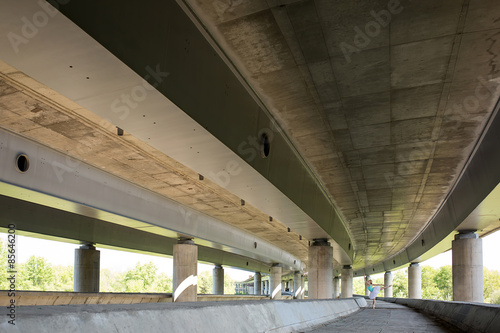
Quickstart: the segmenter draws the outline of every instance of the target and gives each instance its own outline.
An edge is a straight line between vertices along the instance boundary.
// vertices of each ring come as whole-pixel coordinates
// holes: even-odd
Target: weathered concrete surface
[[[85,245],[75,250],[74,269],[74,292],[99,292],[100,280],[100,251],[91,245]]]
[[[409,267],[408,268],[408,290],[409,298],[413,298],[418,299],[422,298],[422,280],[421,278],[422,270],[421,266],[417,263],[411,263]]]
[[[149,303],[172,303],[172,294],[168,293],[87,293],[65,292],[20,291],[16,291],[16,296],[15,301],[18,306],[65,305],[90,304],[126,304]],[[197,302],[222,301],[243,301],[264,300],[270,298],[267,296],[243,295],[206,295],[200,294],[197,298]],[[8,306],[12,298],[8,296],[9,291],[0,291],[0,306]],[[288,295],[283,299],[292,299]]]
[[[353,296],[353,271],[351,267],[349,266],[345,266],[342,270],[341,279],[341,298],[348,298]]]
[[[405,305],[410,307],[439,318],[466,332],[483,333],[495,333],[500,332],[500,305],[495,305],[475,303],[456,302],[429,300],[394,298],[377,298],[380,300]]]
[[[309,249],[309,256],[308,261],[309,265],[308,284],[308,297],[311,299],[331,299],[333,292],[333,249],[328,242],[314,242]]]
[[[477,234],[473,232],[458,233],[452,243],[452,267],[453,289],[453,301],[478,302],[484,302],[483,277],[483,260],[482,239],[479,239]]]
[[[192,240],[179,241],[179,244],[174,245],[173,254],[173,302],[195,302],[197,299],[197,273],[198,253],[198,249]]]
[[[324,324],[311,330],[303,331],[304,332],[326,333],[329,332],[364,332],[368,333],[377,332],[410,332],[414,333],[455,332],[463,332],[441,320],[438,320],[408,307],[396,304],[377,301],[377,309],[373,310],[368,308],[364,309],[357,313],[330,323]]]
[[[87,332],[91,331],[100,332],[108,332],[117,331],[122,333],[131,332],[201,332],[289,332],[293,330],[303,329],[354,313],[360,309],[355,299],[344,300],[317,300],[311,301],[305,300],[283,301],[228,302],[184,303],[155,304],[115,305],[96,305],[29,307],[21,307],[16,309],[16,326],[10,325],[5,321],[0,322],[0,331],[15,332]]]
[[[264,101],[299,151],[314,169],[341,213],[355,241],[356,256],[353,270],[374,266],[398,253],[414,239],[435,213],[458,176],[498,98],[498,44],[500,3],[492,1],[415,1],[312,1],[242,1],[216,6],[212,0],[187,0],[204,24]],[[437,231],[445,225],[436,225]]]

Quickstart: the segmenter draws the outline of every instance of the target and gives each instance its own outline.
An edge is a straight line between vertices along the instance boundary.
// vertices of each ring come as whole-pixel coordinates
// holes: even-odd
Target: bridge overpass
[[[315,1],[309,0],[227,1],[191,0],[149,1],[139,4],[87,1],[2,1],[0,5],[0,164],[1,223],[5,231],[12,222],[17,233],[81,243],[75,276],[81,292],[98,289],[98,253],[94,246],[172,255],[178,300],[195,300],[196,260],[216,264],[215,276],[226,265],[270,275],[270,296],[279,298],[282,274],[295,274],[297,291],[307,273],[310,298],[331,298],[340,292],[333,277],[341,275],[343,298],[352,295],[352,276],[385,272],[389,282],[391,270],[410,265],[410,296],[419,298],[419,262],[453,247],[455,300],[482,301],[481,237],[500,228],[500,168],[500,119],[498,115],[499,77],[497,66],[500,5],[493,1]]]

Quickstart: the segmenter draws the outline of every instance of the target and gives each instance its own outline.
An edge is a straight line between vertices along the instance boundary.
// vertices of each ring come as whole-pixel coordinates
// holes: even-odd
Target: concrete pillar
[[[370,292],[368,289],[368,286],[365,284],[365,296],[369,296]],[[370,280],[371,278],[371,276],[369,275],[366,276],[366,281]],[[365,282],[364,280],[363,283],[365,283]]]
[[[332,281],[333,279],[333,249],[327,240],[322,239],[320,240],[315,240],[309,249],[309,254],[308,258],[309,270],[308,278],[309,284],[309,299],[332,299],[333,287]]]
[[[173,250],[173,302],[195,302],[197,299],[197,268],[198,248],[191,239],[180,239],[178,243],[174,245]]]
[[[478,238],[477,233],[471,231],[469,232],[461,232],[457,234],[452,242],[452,268],[453,290],[453,301],[478,302],[484,302],[483,277],[483,266],[482,239]]]
[[[275,265],[274,264],[271,268],[270,277],[270,298],[273,299],[281,299],[282,283],[281,284],[282,267]]]
[[[254,295],[260,295],[261,293],[261,274],[260,272],[256,272],[254,276]]]
[[[384,275],[384,287],[386,287],[383,292],[384,292],[384,297],[393,297],[393,286],[389,287],[387,286],[392,285],[393,280],[393,276],[391,271],[386,271]]]
[[[290,292],[294,292],[294,279],[290,279],[288,282],[288,287]]]
[[[96,249],[93,244],[86,244],[75,250],[74,271],[74,292],[99,292],[100,266],[100,251]]]
[[[411,263],[408,269],[408,290],[409,298],[421,299],[422,297],[421,278],[421,266],[417,263]]]
[[[342,270],[341,273],[341,298],[349,298],[353,296],[353,273],[352,266],[348,265],[344,265]]]
[[[216,295],[223,295],[224,293],[224,270],[221,265],[215,265],[215,266],[213,270],[213,294]]]
[[[294,273],[293,286],[294,298],[296,299],[300,299],[300,296],[302,292],[301,279],[302,281],[302,275],[300,271],[295,271]]]
[[[305,278],[303,274],[301,276],[301,288],[300,299],[304,299],[305,297]]]
[[[339,294],[339,278],[337,275],[333,280],[333,298],[337,298]]]
[[[265,282],[263,281],[261,281],[261,291],[260,295],[265,295]]]

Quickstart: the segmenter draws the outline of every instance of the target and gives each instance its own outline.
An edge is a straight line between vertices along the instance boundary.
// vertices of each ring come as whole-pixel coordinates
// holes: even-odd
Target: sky
[[[48,260],[52,265],[57,265],[72,266],[74,262],[74,249],[79,247],[79,245],[21,236],[17,236],[16,243],[18,257],[17,263],[25,263],[31,255],[41,256]],[[107,269],[118,272],[124,272],[132,268],[139,262],[143,264],[150,262],[154,262],[160,271],[172,276],[172,258],[140,254],[130,252],[113,250],[98,248],[101,252],[101,269]],[[483,265],[489,269],[500,271],[500,261],[497,254],[500,253],[500,231],[496,232],[483,238]],[[446,265],[451,265],[451,251],[447,251],[421,263],[436,268]],[[229,274],[235,281],[242,281],[253,275],[253,272],[246,271],[224,267],[225,273]],[[202,264],[198,264],[198,273],[213,269],[213,265]],[[5,243],[7,239],[7,234],[0,233],[0,239]]]

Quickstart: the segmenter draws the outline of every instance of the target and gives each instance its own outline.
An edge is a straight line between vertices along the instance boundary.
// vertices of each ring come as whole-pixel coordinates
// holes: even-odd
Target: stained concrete
[[[366,307],[357,313],[330,323],[323,324],[311,330],[304,330],[300,332],[328,333],[331,332],[364,332],[369,333],[374,332],[410,332],[414,333],[457,332],[463,332],[445,322],[419,312],[415,310],[402,305],[384,302],[382,301],[377,301],[377,306],[375,310]]]
[[[345,300],[313,300],[234,302],[205,302],[121,305],[104,305],[52,306],[39,307],[35,306],[20,307],[16,309],[16,325],[9,325],[6,320],[0,322],[0,331],[17,332],[87,332],[91,331],[102,332],[170,332],[174,333],[195,332],[203,333],[208,332],[262,332],[271,331],[277,333],[283,333],[315,326],[323,322],[351,314],[359,311],[359,304],[354,298]]]

